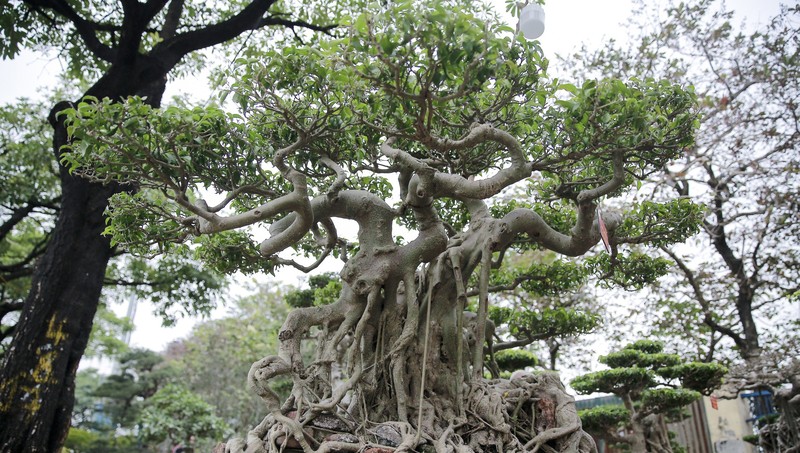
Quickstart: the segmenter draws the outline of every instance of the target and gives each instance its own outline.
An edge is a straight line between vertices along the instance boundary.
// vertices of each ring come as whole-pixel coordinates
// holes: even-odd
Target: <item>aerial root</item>
[[[549,429],[538,434],[524,446],[525,450],[533,453],[538,451],[546,443],[567,437],[574,433],[576,433],[581,427],[579,423],[575,423],[569,426],[554,428]]]
[[[309,441],[317,443],[310,433],[306,432],[298,421],[283,415],[279,411],[272,414],[277,423],[273,428],[274,431],[279,432],[284,436],[283,441],[279,445],[277,441],[281,437],[270,435],[270,450],[274,446],[279,447],[279,451],[283,451],[288,445],[290,438],[294,439],[295,445],[300,447],[304,453],[313,453],[316,451],[310,446]]]
[[[321,401],[311,405],[315,412],[333,410],[344,398],[350,390],[354,389],[361,379],[363,374],[364,368],[361,358],[358,353],[360,349],[359,346],[364,335],[365,329],[374,313],[375,307],[380,299],[380,287],[375,287],[369,293],[367,300],[367,305],[363,313],[355,325],[355,329],[353,335],[353,341],[348,356],[348,360],[350,367],[351,376],[345,383],[341,384],[333,390],[331,397],[328,401]]]
[[[452,440],[456,429],[464,425],[466,421],[462,420],[457,423],[450,421],[448,427],[443,431],[439,437],[430,439],[436,453],[457,453],[461,451],[460,447],[464,447],[462,443],[457,443]]]
[[[266,357],[254,363],[248,375],[248,385],[264,402],[270,413],[257,428],[249,433],[246,440],[233,440],[228,443],[228,452],[268,453],[291,452],[298,453],[409,453],[413,451],[444,453],[468,453],[493,450],[509,452],[596,453],[591,440],[582,429],[573,399],[566,394],[558,376],[553,373],[520,373],[510,380],[476,380],[462,385],[460,390],[449,395],[437,394],[438,387],[428,385],[425,379],[428,370],[433,377],[438,369],[429,367],[427,354],[431,335],[426,329],[420,352],[422,372],[413,395],[387,391],[369,393],[359,386],[374,365],[372,357],[361,352],[362,344],[371,344],[369,336],[382,298],[381,290],[373,288],[367,295],[363,311],[349,323],[348,338],[352,338],[346,349],[346,360],[336,362],[353,366],[331,391],[320,394],[311,380],[316,366],[323,367],[331,365],[326,356],[305,370],[286,355]],[[406,388],[405,378],[413,372],[412,367],[404,370],[406,349],[387,348],[399,357],[391,357],[391,383]],[[270,380],[283,375],[293,376],[293,394],[281,408],[281,400],[269,386]],[[306,330],[298,322],[288,326],[285,341],[301,341],[297,334]],[[390,443],[375,431],[380,428],[393,432]],[[360,408],[355,411],[346,409],[342,404],[346,395],[350,399],[349,408]],[[429,322],[431,304],[424,307]],[[395,402],[402,403],[402,409],[392,410]],[[322,419],[339,420],[339,423],[323,423]],[[461,401],[452,401],[455,394]],[[342,314],[337,323],[346,318]]]
[[[278,356],[268,356],[257,361],[252,365],[248,375],[248,385],[251,391],[257,394],[265,403],[270,412],[274,412],[280,410],[281,402],[277,394],[269,387],[268,382],[274,377],[287,374],[291,372],[291,366]]]
[[[310,405],[315,412],[328,411],[333,410],[342,401],[349,391],[354,388],[361,378],[363,372],[363,368],[360,363],[358,363],[352,375],[345,383],[338,386],[333,392],[329,400],[327,401],[321,401],[318,403],[313,403]]]
[[[394,451],[394,453],[404,453],[413,451],[419,442],[418,431],[413,428],[409,423],[403,422],[388,422],[381,425],[393,428],[400,436],[400,440],[399,444]]]

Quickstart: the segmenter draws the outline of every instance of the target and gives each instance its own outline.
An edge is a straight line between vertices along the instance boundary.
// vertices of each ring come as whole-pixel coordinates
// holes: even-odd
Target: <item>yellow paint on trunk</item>
[[[25,418],[28,419],[40,409],[42,401],[41,394],[42,388],[47,385],[55,385],[59,383],[54,375],[53,368],[61,344],[67,338],[63,330],[65,321],[57,321],[55,315],[50,320],[45,337],[48,341],[38,348],[37,355],[37,362],[33,370],[29,372],[21,371],[15,378],[0,384],[0,394],[10,396],[0,403],[0,409],[4,412],[8,412],[14,403],[21,404]]]

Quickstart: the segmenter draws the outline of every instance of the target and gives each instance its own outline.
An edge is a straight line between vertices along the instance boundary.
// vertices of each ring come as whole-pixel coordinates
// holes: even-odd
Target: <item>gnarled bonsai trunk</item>
[[[228,442],[228,451],[276,451],[286,446],[312,451],[357,451],[370,443],[405,451],[426,444],[437,451],[482,451],[493,446],[498,451],[536,450],[546,444],[557,451],[596,451],[590,437],[582,431],[573,399],[567,395],[556,375],[520,373],[510,380],[484,380],[483,369],[488,277],[493,251],[503,249],[518,233],[515,212],[499,220],[491,218],[482,202],[471,202],[471,229],[448,240],[428,200],[411,199],[407,204],[413,208],[420,227],[419,237],[404,247],[391,243],[392,210],[376,197],[365,192],[344,191],[333,197],[314,201],[314,218],[353,212],[352,206],[359,203],[367,214],[353,216],[360,228],[360,249],[342,269],[343,288],[337,302],[327,306],[296,309],[288,317],[279,334],[280,353],[255,362],[249,376],[250,386],[263,398],[271,413],[246,439]],[[464,320],[465,287],[472,273],[480,271],[481,295],[477,316]],[[269,387],[268,380],[281,375],[291,375],[294,385],[290,398],[282,403]],[[317,355],[310,364],[304,363],[300,343],[317,340]],[[295,219],[288,218],[272,227],[279,231]]]

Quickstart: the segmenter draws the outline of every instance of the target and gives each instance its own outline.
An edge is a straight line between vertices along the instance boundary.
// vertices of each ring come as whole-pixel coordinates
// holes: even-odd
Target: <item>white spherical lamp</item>
[[[537,39],[543,34],[545,26],[545,13],[542,7],[537,3],[530,3],[522,8],[520,16],[519,29],[523,34],[526,39]]]

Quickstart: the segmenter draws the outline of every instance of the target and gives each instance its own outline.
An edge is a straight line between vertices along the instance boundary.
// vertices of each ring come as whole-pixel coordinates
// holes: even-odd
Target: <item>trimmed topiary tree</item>
[[[664,416],[668,412],[679,409],[707,394],[720,385],[727,369],[719,364],[693,362],[685,363],[678,355],[663,353],[663,343],[647,340],[641,340],[628,345],[621,350],[601,357],[600,362],[607,365],[610,369],[583,375],[572,380],[571,385],[578,393],[587,394],[598,392],[615,394],[621,398],[624,406],[602,406],[581,411],[580,415],[585,430],[612,443],[626,443],[633,453],[643,453],[649,451],[672,452]],[[623,430],[625,435],[618,435]]]
[[[494,357],[497,364],[500,370],[509,372],[510,371],[520,370],[529,367],[533,367],[538,365],[539,361],[535,354],[529,351],[520,349],[508,349],[497,352]]]

